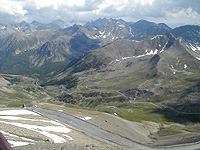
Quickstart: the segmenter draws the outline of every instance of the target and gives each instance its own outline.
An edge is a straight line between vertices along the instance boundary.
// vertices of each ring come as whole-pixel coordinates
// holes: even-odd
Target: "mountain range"
[[[161,35],[169,32],[177,38],[182,38],[187,44],[188,48],[192,48],[194,55],[196,52],[196,57],[198,57],[199,43],[199,26],[185,26],[173,29],[162,23],[158,24],[151,22],[143,20],[133,23],[126,22],[122,20],[110,19],[103,18],[95,21],[88,22],[84,26],[80,25],[74,25],[66,28],[66,23],[60,20],[55,21],[49,24],[41,24],[35,21],[30,24],[23,22],[16,24],[1,24],[0,27],[1,31],[0,32],[0,51],[1,55],[0,61],[1,71],[7,73],[15,73],[14,69],[7,66],[7,62],[11,63],[13,67],[17,69],[13,64],[17,64],[20,68],[20,63],[11,62],[16,59],[15,58],[23,56],[24,60],[24,63],[26,63],[26,68],[31,70],[35,67],[37,68],[49,63],[58,63],[62,62],[69,61],[74,58],[78,57],[84,54],[89,50],[97,49],[118,39],[140,40],[150,36]],[[22,64],[21,68],[24,68],[24,64]]]
[[[44,30],[56,30],[68,27],[70,26],[70,24],[65,22],[61,20],[56,20],[48,24],[42,23],[38,23],[38,22],[34,20],[33,22],[29,23],[28,23],[24,21],[23,21],[19,23],[14,24],[4,23],[0,23],[0,37],[3,37],[8,35],[11,34],[18,32],[26,32],[24,33],[37,31]]]
[[[0,69],[1,73],[7,73],[28,75],[33,76],[37,75],[40,79],[39,83],[44,87],[53,86],[62,89],[62,92],[57,95],[55,99],[73,104],[90,107],[96,107],[103,104],[113,105],[113,103],[119,102],[118,107],[122,107],[121,105],[130,101],[154,102],[161,107],[166,108],[171,108],[181,112],[198,112],[197,102],[198,103],[199,84],[198,73],[200,57],[199,55],[200,49],[200,26],[187,25],[173,29],[163,23],[156,24],[156,23],[143,20],[136,22],[127,22],[121,19],[108,19],[104,18],[88,22],[84,25],[76,25],[70,26],[65,22],[58,20],[48,24],[41,24],[35,21],[31,23],[22,22],[18,24],[0,24]]]

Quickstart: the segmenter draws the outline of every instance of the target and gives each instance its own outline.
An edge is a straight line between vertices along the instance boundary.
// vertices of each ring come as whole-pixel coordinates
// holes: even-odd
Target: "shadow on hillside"
[[[156,110],[152,113],[157,113],[161,114],[169,121],[179,123],[186,124],[191,122],[196,123],[200,123],[200,103],[196,104],[189,104],[175,105],[171,105],[167,108],[163,110],[159,109]]]

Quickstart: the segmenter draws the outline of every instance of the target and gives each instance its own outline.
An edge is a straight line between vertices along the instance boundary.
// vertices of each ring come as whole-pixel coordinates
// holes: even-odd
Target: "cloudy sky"
[[[158,23],[163,22],[167,24],[172,27],[180,26],[187,24],[196,25],[200,25],[200,0],[0,0],[0,22],[7,22],[11,23],[24,21],[31,22],[34,20],[44,23],[48,23],[54,20],[59,19],[67,22],[76,23],[82,23],[104,17],[111,18],[119,19],[120,18],[126,21],[132,21],[134,22],[143,19],[154,22]]]

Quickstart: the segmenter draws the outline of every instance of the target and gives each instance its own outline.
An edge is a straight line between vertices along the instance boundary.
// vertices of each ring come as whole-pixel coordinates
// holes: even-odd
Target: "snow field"
[[[38,133],[47,137],[53,142],[56,143],[62,143],[67,142],[74,139],[68,135],[67,134],[71,132],[71,129],[68,128],[64,125],[56,121],[51,120],[37,119],[32,119],[30,115],[37,116],[37,118],[43,118],[38,114],[28,110],[3,110],[5,111],[0,111],[0,122],[1,124],[10,125],[14,126],[17,130],[18,127],[21,128],[27,129]],[[23,137],[19,137],[17,134],[13,133],[6,132],[0,129],[0,132],[5,135],[9,137],[11,137],[12,140],[8,140],[12,147],[22,146],[26,145],[33,144],[38,141],[36,141]],[[38,122],[47,124],[49,125],[34,125],[34,121],[35,123]],[[20,121],[26,121],[26,123],[20,123]],[[21,115],[28,115],[25,117],[19,115]],[[17,139],[17,140],[15,139],[16,137]],[[19,140],[20,138],[20,142]]]

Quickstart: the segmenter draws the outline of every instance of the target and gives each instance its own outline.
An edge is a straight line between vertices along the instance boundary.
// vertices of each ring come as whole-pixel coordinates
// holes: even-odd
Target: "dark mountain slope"
[[[175,35],[177,37],[182,37],[187,43],[196,44],[200,45],[200,26],[185,25],[187,26],[182,26],[174,29],[171,31],[173,35]]]
[[[88,29],[92,27],[96,29],[98,31],[93,35],[91,36],[94,38],[101,39],[108,42],[111,41],[121,38],[125,38],[130,37],[132,33],[130,31],[129,23],[126,22],[120,19],[118,20],[114,19],[110,19],[102,18],[104,19],[99,19],[95,21],[86,23],[84,26],[84,27],[88,28]]]
[[[52,68],[52,63],[63,62],[73,59],[82,55],[89,50],[95,49],[99,47],[99,41],[97,40],[88,38],[85,34],[78,26],[74,25],[73,27],[66,29],[62,31],[41,31],[26,33],[22,32],[10,35],[6,37],[0,39],[0,46],[1,60],[0,58],[1,66],[1,71],[5,73],[14,73],[18,70],[21,70],[21,73],[27,74],[26,69],[23,72],[23,65],[30,70],[38,69],[34,67],[40,67],[44,65],[48,68]],[[18,59],[22,57],[24,59]],[[20,60],[23,62],[25,63],[21,63]],[[31,70],[27,72],[32,72]]]
[[[20,54],[18,53],[23,53],[24,51],[28,51],[32,49],[36,49],[37,48],[47,41],[51,39],[51,37],[54,33],[55,32],[45,31],[39,31],[41,32],[25,33],[22,32],[10,35],[5,38],[0,38],[0,51],[4,53],[15,55]]]
[[[98,31],[93,35],[92,34],[92,38],[102,39],[103,40],[107,43],[114,40],[124,38],[129,38],[137,40],[145,38],[149,36],[151,36],[159,34],[163,34],[168,32],[172,29],[163,23],[158,24],[151,22],[149,22],[145,20],[141,20],[135,23],[132,23],[126,22],[121,19],[118,20],[114,19],[108,19],[105,18],[101,19],[97,19],[99,20],[89,22],[84,25],[84,27],[89,28],[93,27],[94,28]]]
[[[77,71],[81,69],[88,68],[83,66],[88,66],[89,68],[87,69],[90,69],[90,67],[95,68],[101,64],[105,64],[104,65],[113,63],[120,62],[127,59],[128,60],[136,59],[142,57],[156,54],[163,51],[163,50],[166,46],[167,40],[168,42],[167,36],[159,36],[155,37],[147,38],[146,39],[139,41],[120,39],[122,40],[117,40],[105,46],[100,49],[93,51],[90,52],[82,58],[82,61],[78,63],[79,64],[75,66],[79,68],[74,69]]]
[[[67,36],[63,36],[54,40],[49,41],[44,44],[38,49],[36,53],[34,53],[31,57],[31,61],[34,66],[41,66],[45,64],[45,63],[56,62],[62,62],[66,61],[71,60],[82,55],[89,50],[95,49],[99,47],[98,42],[98,41],[91,39],[90,39],[83,33],[78,33],[73,36],[74,37]]]
[[[130,25],[132,30],[133,37],[131,38],[136,39],[142,39],[146,37],[155,35],[167,33],[167,32],[171,31],[171,28],[169,27],[165,24],[164,23],[158,24],[151,22],[149,22],[145,20],[141,20],[137,22]]]
[[[29,57],[31,53],[41,46],[43,44],[49,40],[50,40],[52,35],[54,34],[53,32],[45,31],[39,31],[41,32],[25,33],[18,33],[10,35],[4,38],[0,38],[0,60],[1,72],[10,73],[17,73],[14,71],[17,71],[19,66],[22,68],[21,73],[25,73],[26,71],[25,72],[26,69],[23,72],[23,66],[25,68],[30,65]]]

